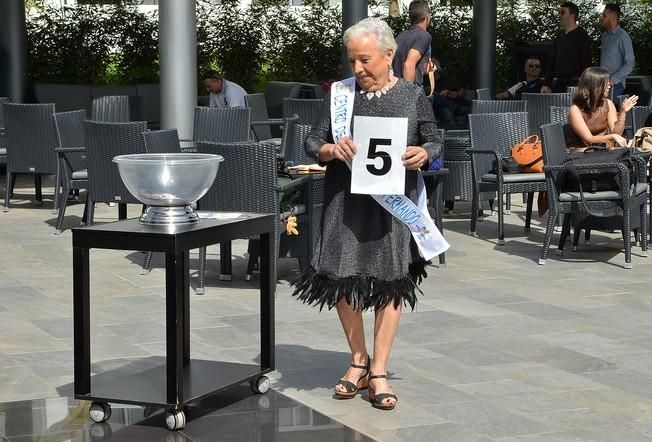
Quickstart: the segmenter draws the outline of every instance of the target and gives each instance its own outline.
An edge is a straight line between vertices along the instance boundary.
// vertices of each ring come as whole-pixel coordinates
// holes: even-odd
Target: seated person
[[[517,83],[505,91],[496,94],[496,99],[501,100],[515,99],[520,101],[522,93],[539,93],[544,83],[544,79],[540,77],[541,69],[541,60],[536,56],[529,56],[525,61],[524,66],[525,80]]]
[[[224,79],[223,76],[214,71],[210,70],[204,73],[203,77],[203,84],[206,90],[209,94],[209,107],[246,107],[244,98],[247,93],[242,87],[235,83]]]
[[[609,74],[607,70],[599,67],[591,67],[584,70],[578,82],[578,91],[573,100],[573,104],[569,111],[569,123],[571,130],[566,141],[568,147],[582,150],[591,145],[602,144],[610,148],[627,145],[626,140],[622,135],[624,130],[626,115],[637,102],[638,96],[634,95],[623,101],[620,112],[617,112],[613,102],[608,99],[611,85],[609,79]]]
[[[432,96],[433,108],[435,116],[440,123],[445,124],[449,124],[454,123],[456,116],[468,114],[471,102],[466,99],[464,89],[451,77],[442,74],[441,66],[438,60],[434,58],[432,60],[437,67],[436,72],[440,75],[435,84],[435,92]]]

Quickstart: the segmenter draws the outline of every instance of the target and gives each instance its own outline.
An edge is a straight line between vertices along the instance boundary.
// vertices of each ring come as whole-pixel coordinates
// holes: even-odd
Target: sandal
[[[380,393],[376,394],[375,389],[371,385],[371,380],[381,378],[387,378],[387,374],[379,375],[372,375],[370,374],[368,378],[369,400],[372,406],[375,408],[383,410],[390,410],[394,409],[398,401],[398,399],[396,395],[392,393]],[[385,404],[382,402],[386,399],[394,399],[394,402],[391,404]]]
[[[360,377],[356,383],[351,382],[341,378],[338,385],[342,385],[346,391],[342,392],[335,390],[335,395],[340,398],[345,399],[350,399],[356,396],[359,391],[367,388],[368,384],[368,378],[370,367],[370,359],[371,358],[367,357],[367,361],[365,365],[350,364],[351,367],[365,370],[364,374]]]

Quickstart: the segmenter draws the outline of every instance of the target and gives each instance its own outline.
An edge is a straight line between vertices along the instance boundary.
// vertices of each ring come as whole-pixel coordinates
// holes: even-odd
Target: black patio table
[[[171,226],[152,226],[140,224],[137,218],[94,226],[73,229],[74,394],[76,399],[94,401],[90,409],[90,418],[96,422],[105,422],[110,416],[110,402],[144,405],[157,405],[167,407],[166,425],[171,431],[185,427],[186,416],[183,409],[188,403],[249,380],[253,391],[261,394],[269,390],[269,379],[264,375],[275,368],[274,339],[274,325],[275,261],[273,253],[274,214],[251,214],[229,220],[201,219],[200,223]],[[90,248],[165,252],[166,302],[166,356],[157,367],[135,374],[127,374],[116,371],[109,371],[91,376],[90,303],[90,271],[89,258]],[[261,258],[260,309],[261,351],[260,365],[190,359],[190,346],[189,250],[253,235],[260,235]]]

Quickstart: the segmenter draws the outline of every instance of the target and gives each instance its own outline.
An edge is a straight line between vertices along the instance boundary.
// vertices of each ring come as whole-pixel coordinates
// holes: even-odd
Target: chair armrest
[[[305,184],[309,181],[310,177],[306,176],[301,176],[303,177],[292,179],[293,180],[284,185],[279,186],[277,185],[275,189],[278,192],[282,192]]]
[[[271,125],[283,125],[285,121],[284,119],[280,118],[275,118],[277,119],[272,119],[257,121],[251,121],[250,125],[252,126]]]
[[[85,152],[87,148],[79,146],[81,147],[59,147],[55,148],[55,152],[62,153],[81,152]]]
[[[426,177],[433,176],[444,176],[449,175],[449,169],[445,168],[441,168],[437,170],[431,170],[423,171],[421,172],[422,176]]]
[[[498,151],[491,149],[474,149],[468,148],[464,150],[466,151],[464,152],[471,153],[486,154],[490,154],[494,155],[498,157],[502,157]]]
[[[591,163],[575,164],[575,169],[579,171],[584,170],[604,170],[619,169],[620,172],[627,172],[627,168],[621,163],[619,162],[603,163]],[[567,169],[566,164],[560,165],[544,165],[544,171],[566,171]]]

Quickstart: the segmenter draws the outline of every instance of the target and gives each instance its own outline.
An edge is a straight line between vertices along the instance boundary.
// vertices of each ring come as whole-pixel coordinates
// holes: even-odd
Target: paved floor
[[[218,441],[247,442],[251,441],[322,442],[372,442],[373,440],[282,394],[272,391],[264,395],[252,395],[248,386],[234,388],[215,397],[208,398],[187,410],[190,418],[183,430],[171,432],[165,428],[164,414],[160,408],[145,408],[133,405],[113,404],[110,419],[103,423],[93,423],[88,419],[89,403],[75,401],[65,397],[39,399],[2,404],[4,425],[0,433],[0,440],[15,442],[42,441],[94,441],[155,442]]]
[[[404,313],[390,363],[390,378],[400,401],[395,412],[373,410],[362,396],[346,402],[332,399],[332,387],[349,362],[345,344],[335,312],[319,312],[292,299],[287,281],[295,276],[296,261],[281,260],[277,293],[277,370],[274,374],[274,390],[374,439],[385,441],[528,441],[551,440],[652,441],[652,303],[647,286],[652,282],[651,258],[643,258],[635,248],[632,271],[621,268],[624,258],[618,233],[594,232],[591,245],[561,257],[551,254],[545,267],[536,265],[544,232],[537,218],[529,236],[523,233],[523,209],[517,196],[513,213],[507,216],[506,245],[497,246],[495,215],[479,224],[479,237],[468,236],[468,204],[463,204],[445,218],[446,236],[452,245],[445,270],[431,266],[417,310]],[[50,200],[40,207],[29,201],[32,190],[19,187],[13,209],[0,217],[0,402],[71,396],[72,366],[71,278],[72,269],[70,231],[54,237]],[[147,276],[139,275],[143,254],[101,250],[92,253],[93,372],[101,372],[163,355],[163,277],[161,257],[154,258],[155,269]],[[192,356],[231,361],[257,361],[258,353],[257,281],[244,282],[244,241],[234,245],[234,282],[218,282],[218,249],[210,249],[206,295],[192,297]],[[115,220],[117,210],[100,204],[97,210],[98,222]],[[83,206],[72,205],[66,222],[70,226],[79,222]],[[369,339],[373,316],[366,315]],[[137,215],[139,207],[132,207],[129,215]],[[196,269],[196,254],[190,260]]]

